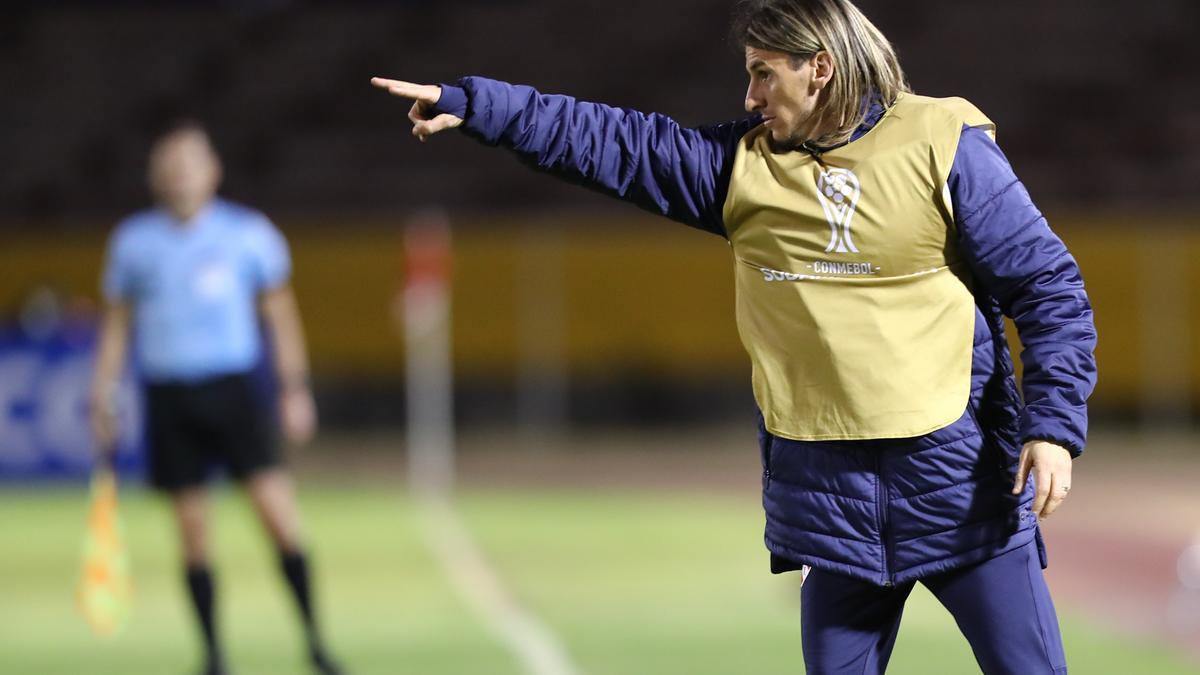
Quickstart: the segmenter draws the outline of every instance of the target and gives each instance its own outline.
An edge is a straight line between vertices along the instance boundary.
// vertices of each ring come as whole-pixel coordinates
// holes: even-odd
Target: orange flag
[[[115,474],[110,467],[95,469],[92,477],[90,493],[90,504],[83,546],[82,570],[76,593],[79,609],[97,634],[108,636],[117,633],[127,621],[131,607],[132,591],[128,555],[124,546],[117,508],[117,490]]]

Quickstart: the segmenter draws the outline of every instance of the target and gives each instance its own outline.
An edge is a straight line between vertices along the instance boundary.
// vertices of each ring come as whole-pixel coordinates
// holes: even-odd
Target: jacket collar
[[[843,146],[857,140],[874,128],[887,110],[879,96],[873,94],[864,99],[865,116],[862,122],[855,130],[848,141],[828,146],[820,146],[808,141],[801,144],[801,149],[812,154],[817,155]]]

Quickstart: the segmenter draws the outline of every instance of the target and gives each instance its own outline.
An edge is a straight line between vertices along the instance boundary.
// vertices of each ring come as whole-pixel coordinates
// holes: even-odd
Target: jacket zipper
[[[885,484],[884,466],[881,456],[881,449],[875,449],[876,473],[877,480],[876,485],[876,499],[877,515],[880,531],[880,538],[884,553],[882,575],[883,586],[891,588],[894,584],[891,571],[892,565],[891,536],[888,518],[887,495]]]
[[[774,439],[773,435],[768,435],[763,455],[763,490],[769,489],[772,476],[771,471],[771,454],[773,447]]]

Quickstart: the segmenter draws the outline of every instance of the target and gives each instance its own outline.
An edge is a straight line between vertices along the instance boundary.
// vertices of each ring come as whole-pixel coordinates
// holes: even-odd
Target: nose
[[[746,112],[754,112],[761,109],[765,106],[765,102],[760,99],[757,95],[753,80],[748,86],[745,96],[744,105]]]

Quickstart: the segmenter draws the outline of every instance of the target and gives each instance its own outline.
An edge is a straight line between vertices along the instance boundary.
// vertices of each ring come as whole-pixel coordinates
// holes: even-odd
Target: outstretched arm
[[[738,139],[759,122],[757,116],[734,123],[687,129],[668,117],[582,101],[566,96],[540,94],[532,88],[469,76],[455,85],[423,85],[375,77],[371,84],[414,102],[409,114],[415,136],[423,140],[440,131],[461,126],[466,133],[487,144],[506,146],[535,168],[604,192],[683,223],[724,236],[721,212],[728,185],[730,168]]]

